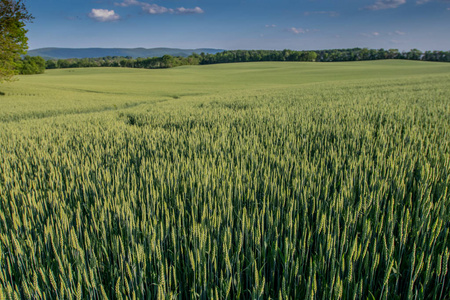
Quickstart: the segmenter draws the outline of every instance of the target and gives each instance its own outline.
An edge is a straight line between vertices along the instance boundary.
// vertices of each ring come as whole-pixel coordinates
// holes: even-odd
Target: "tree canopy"
[[[0,0],[0,82],[11,79],[13,75],[18,73],[20,66],[20,56],[26,53],[28,47],[26,34],[25,23],[30,21],[34,18],[28,12],[22,0]]]
[[[19,68],[19,74],[26,75],[36,74],[40,74],[44,73],[46,67],[46,63],[44,59],[43,58],[38,56],[34,57],[33,57],[26,55],[26,56],[22,58],[21,65]]]
[[[248,62],[271,61],[298,61],[321,62],[332,62],[353,61],[391,59],[401,59],[431,61],[450,62],[450,51],[429,51],[423,52],[417,49],[401,52],[397,49],[381,49],[354,48],[350,49],[337,49],[306,51],[298,51],[285,49],[281,51],[275,50],[231,50],[220,52],[215,54],[195,53],[187,57],[177,57],[169,55],[165,55],[161,57],[137,58],[117,56],[112,56],[93,58],[50,59],[45,62],[45,69],[70,68],[109,67],[145,68],[150,69],[169,68],[186,65],[212,64],[223,63]],[[22,60],[23,65],[21,74],[38,74],[43,72],[43,67],[42,58],[32,62],[30,58],[24,57]],[[30,73],[29,69],[37,71]]]

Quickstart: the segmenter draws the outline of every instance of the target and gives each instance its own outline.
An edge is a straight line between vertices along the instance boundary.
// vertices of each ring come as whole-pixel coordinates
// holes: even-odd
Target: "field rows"
[[[393,80],[378,79],[320,83],[247,92],[241,91],[187,98],[184,102],[174,99],[159,103],[143,103],[136,107],[86,114],[69,115],[0,123],[0,297],[35,299],[198,299],[448,299],[450,295],[449,253],[450,209],[450,87],[448,75],[426,75]]]

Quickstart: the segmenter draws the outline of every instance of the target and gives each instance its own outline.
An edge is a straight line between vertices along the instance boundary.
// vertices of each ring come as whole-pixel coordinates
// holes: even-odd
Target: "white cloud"
[[[113,11],[115,10],[99,9],[92,9],[88,16],[93,19],[100,22],[107,22],[116,21],[120,19],[120,16]]]
[[[175,9],[175,13],[180,14],[202,14],[204,13],[203,9],[202,9],[199,7],[192,8],[188,8],[180,7]]]
[[[274,24],[273,24],[269,25],[265,25],[266,28],[274,28],[278,26]]]
[[[309,31],[308,29],[299,28],[291,27],[292,28],[288,28],[287,31],[295,34],[303,34]]]
[[[169,13],[173,13],[173,9],[169,9],[165,7],[160,6],[156,4],[153,4],[143,3],[142,7],[141,5],[143,11],[149,14],[160,14]]]
[[[397,30],[393,32],[389,32],[388,35],[393,36],[393,35],[397,35],[402,36],[406,34],[406,33],[399,30]]]
[[[124,2],[120,3],[115,3],[116,6],[128,7],[129,6],[139,6],[140,4],[140,2],[136,0],[124,0]]]
[[[376,37],[380,36],[380,33],[378,32],[373,32],[369,33],[362,33],[359,35],[366,37]]]
[[[366,9],[371,10],[379,10],[396,8],[401,5],[402,5],[406,3],[406,0],[379,0],[375,2],[375,4],[366,7]],[[422,0],[418,0],[420,1]],[[426,1],[428,0],[424,0]]]
[[[416,4],[421,5],[432,1],[434,0],[417,0],[416,3]],[[433,1],[444,3],[449,3],[450,1],[450,0],[435,0]]]
[[[115,3],[116,6],[126,7],[133,6],[140,6],[143,11],[149,14],[163,14],[167,13],[172,14],[181,14],[179,15],[188,14],[203,14],[204,10],[199,7],[191,8],[187,8],[181,7],[173,9],[162,6],[156,4],[152,4],[135,0],[125,0],[119,3]]]
[[[305,16],[316,15],[327,15],[331,17],[336,17],[340,15],[339,12],[333,11],[307,11],[303,13]]]

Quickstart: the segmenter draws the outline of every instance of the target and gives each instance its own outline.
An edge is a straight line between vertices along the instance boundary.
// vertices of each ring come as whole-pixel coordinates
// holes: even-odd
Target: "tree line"
[[[419,60],[428,61],[450,62],[450,51],[427,51],[423,52],[417,49],[412,49],[409,51],[400,51],[397,49],[379,49],[357,48],[345,49],[323,50],[315,51],[318,56],[317,61],[327,62],[342,61],[359,61],[370,60],[393,59]]]
[[[417,49],[402,52],[397,49],[381,49],[353,48],[351,49],[338,49],[309,51],[281,50],[235,50],[225,51],[215,54],[195,53],[187,57],[176,57],[169,55],[165,55],[161,57],[137,58],[117,56],[111,56],[96,58],[51,59],[46,61],[40,57],[33,57],[27,56],[23,57],[18,65],[20,74],[36,74],[43,73],[45,69],[81,68],[96,67],[112,67],[143,68],[150,69],[169,68],[186,65],[202,65],[224,63],[271,61],[298,61],[321,62],[361,61],[370,60],[393,59],[420,60],[427,61],[450,62],[450,51],[429,51],[423,52]]]
[[[383,59],[397,59],[418,60],[431,61],[450,62],[450,51],[429,51],[423,52],[417,49],[412,49],[409,51],[400,51],[397,49],[378,49],[356,48],[350,49],[341,49],[321,50],[307,51],[283,50],[279,51],[275,50],[238,50],[226,51],[215,54],[200,54],[200,64],[230,63],[235,62],[277,61],[313,61],[322,62],[351,61],[378,60]]]
[[[76,58],[66,59],[52,59],[46,61],[46,69],[71,68],[102,67],[116,67],[139,68],[155,69],[160,68],[170,68],[185,65],[196,65],[200,64],[200,55],[192,55],[188,57],[176,57],[169,55],[165,55],[161,57],[137,58],[117,56],[111,56],[96,58],[84,58],[80,59]]]

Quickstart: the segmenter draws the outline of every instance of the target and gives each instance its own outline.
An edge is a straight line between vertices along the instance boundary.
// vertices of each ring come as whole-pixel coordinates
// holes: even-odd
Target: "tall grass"
[[[450,88],[448,76],[438,75],[395,80],[366,80],[315,84],[256,92],[237,91],[223,96],[202,97],[87,115],[74,115],[0,124],[0,298],[15,299],[226,299],[444,299],[450,296],[449,262],[450,198]]]

